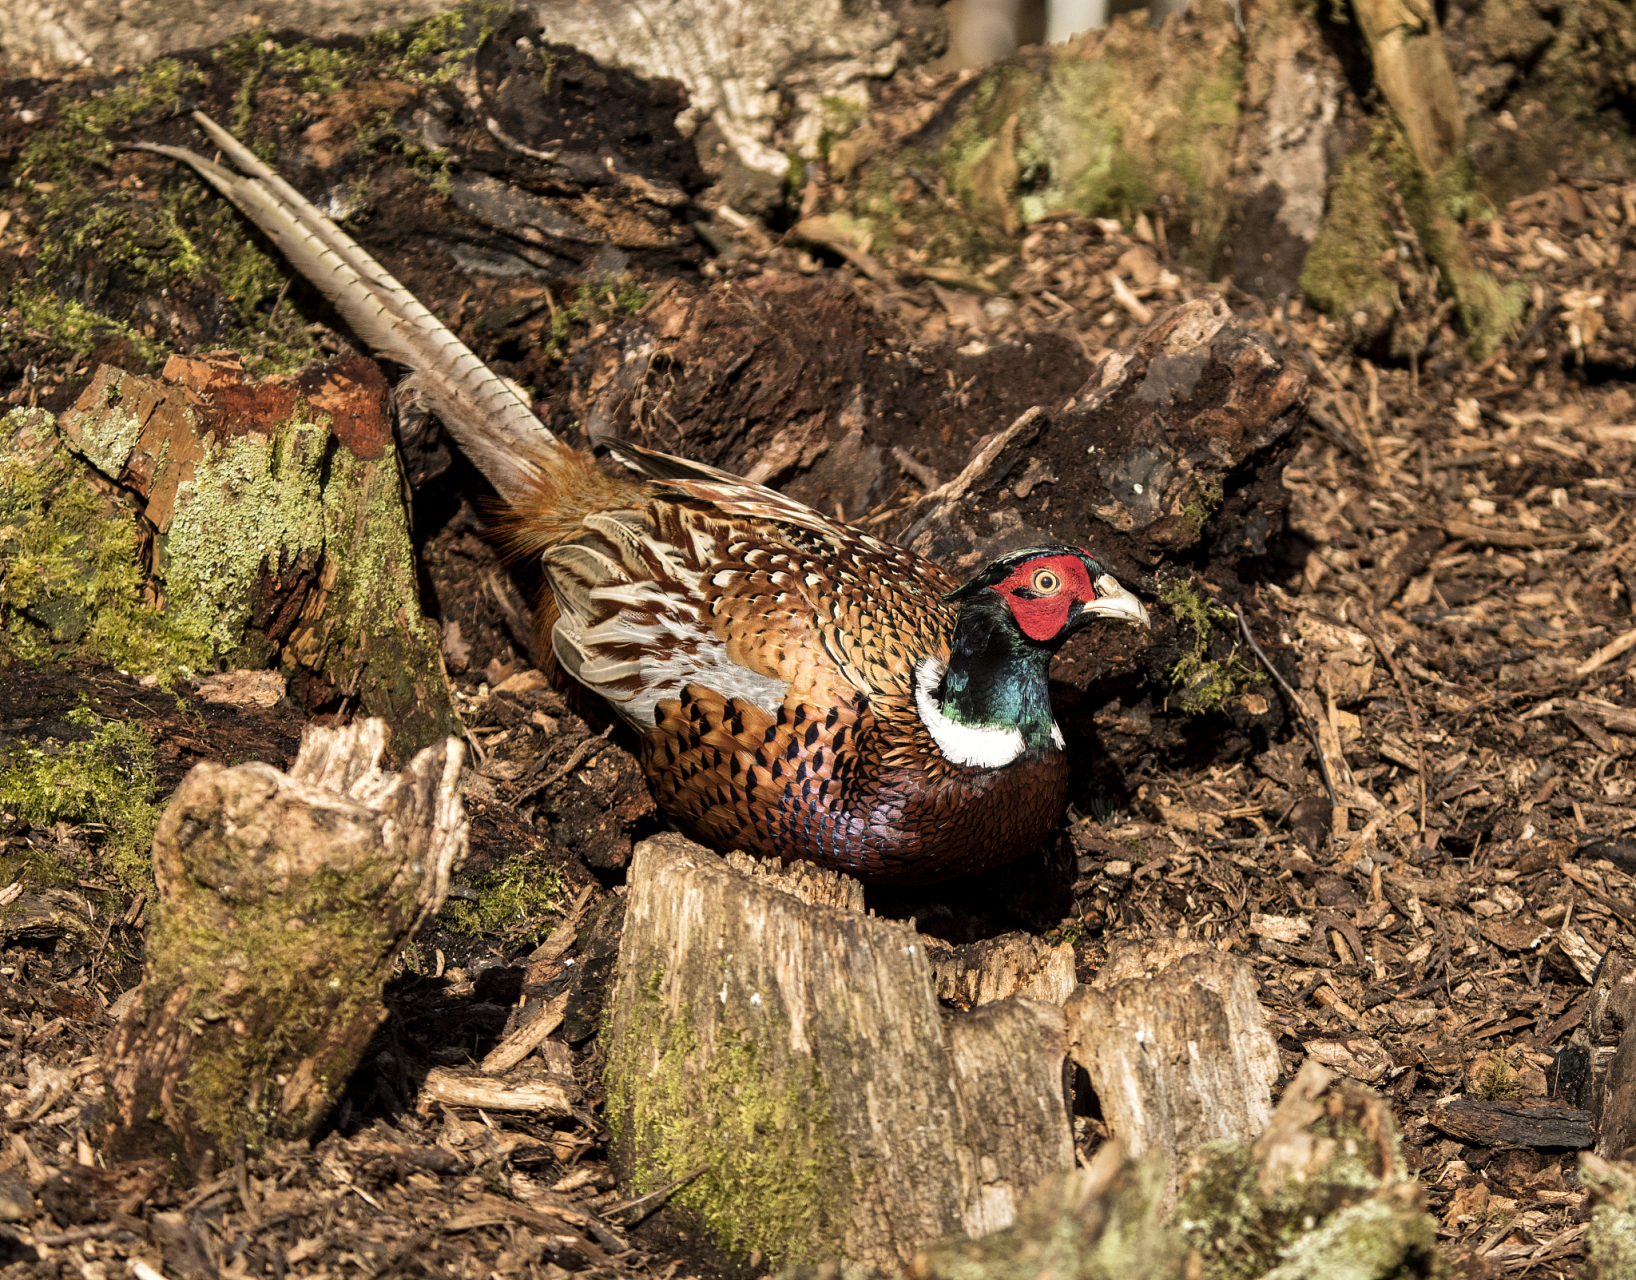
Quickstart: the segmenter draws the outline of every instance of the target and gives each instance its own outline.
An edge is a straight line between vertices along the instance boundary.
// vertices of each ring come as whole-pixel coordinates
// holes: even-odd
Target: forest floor
[[[1447,309],[1428,302],[1418,356],[1371,362],[1298,302],[1270,308],[1177,264],[1157,216],[1129,225],[1047,218],[1019,243],[994,294],[944,287],[867,251],[825,255],[746,220],[710,222],[711,257],[682,232],[626,266],[647,290],[783,275],[827,280],[920,346],[959,345],[977,369],[966,395],[991,398],[998,427],[1009,390],[982,384],[981,357],[1008,343],[1071,352],[1070,396],[1100,353],[1130,344],[1148,315],[1213,290],[1311,376],[1310,420],[1284,480],[1292,498],[1288,537],[1236,585],[1262,648],[1312,712],[1311,738],[1291,722],[1268,742],[1225,733],[1218,715],[1193,718],[1200,750],[1122,755],[1122,776],[1078,797],[1064,828],[1073,861],[1067,890],[1046,917],[993,921],[967,909],[984,884],[871,900],[954,943],[1015,926],[1074,943],[1081,977],[1095,972],[1112,942],[1201,937],[1254,965],[1287,1078],[1310,1056],[1385,1092],[1449,1253],[1469,1275],[1570,1276],[1578,1268],[1586,1213],[1575,1154],[1590,1138],[1580,1101],[1585,1046],[1573,1046],[1598,958],[1636,923],[1636,396],[1636,188],[1567,178],[1467,230],[1475,253],[1502,279],[1527,282],[1522,336],[1480,363],[1465,356]],[[167,1275],[511,1275],[754,1276],[767,1260],[724,1258],[675,1215],[614,1183],[601,1119],[595,1029],[615,945],[599,907],[619,896],[631,844],[660,825],[626,739],[546,686],[531,666],[525,593],[485,539],[480,504],[460,496],[471,475],[456,461],[416,497],[417,542],[475,767],[466,789],[473,851],[456,897],[387,992],[392,1012],[321,1140],[257,1153],[180,1189],[156,1161],[102,1168],[89,1140],[100,1103],[99,1050],[138,975],[145,907],[92,872],[56,890],[58,908],[6,926],[0,961],[1,1267],[5,1274],[111,1276],[138,1258]],[[291,762],[309,714],[292,705],[234,705],[181,685],[172,694],[103,667],[77,662],[13,666],[0,681],[0,745],[57,756],[97,741],[76,708],[139,727],[154,751],[130,776],[156,805],[198,760]],[[560,329],[528,297],[528,277],[445,275],[416,245],[429,221],[377,216],[375,253],[504,372],[579,395],[574,378],[608,326],[588,311]],[[564,1124],[417,1103],[417,1083],[431,1066],[479,1062],[504,1031],[537,946],[574,936],[546,990],[572,992],[564,1032],[512,1073],[574,1079],[576,1119]],[[7,803],[0,856],[95,868],[109,833],[92,823],[31,825],[19,803]],[[43,341],[13,360],[12,402],[67,407],[96,363]],[[41,250],[23,195],[7,189],[0,250],[13,280]],[[1140,733],[1135,703],[1110,691],[1090,717],[1109,732]],[[863,518],[888,517],[927,482],[909,466]],[[1555,1123],[1531,1129],[1487,1104],[1540,1099]],[[127,184],[159,161],[125,155],[108,177]],[[1105,1136],[1096,1116],[1080,1117],[1077,1135],[1087,1153]],[[383,188],[374,198],[426,205],[425,190]],[[53,119],[47,87],[9,88],[42,103],[38,120]],[[1320,749],[1336,794],[1321,803]],[[315,320],[319,347],[342,341]],[[1270,681],[1247,696],[1282,698]]]

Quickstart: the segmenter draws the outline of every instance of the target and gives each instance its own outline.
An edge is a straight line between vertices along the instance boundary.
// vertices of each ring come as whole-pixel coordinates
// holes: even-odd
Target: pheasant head
[[[916,671],[915,692],[921,716],[944,754],[957,763],[993,768],[1064,745],[1049,703],[1047,675],[1051,658],[1068,637],[1097,617],[1113,618],[1148,627],[1146,609],[1087,550],[1061,545],[1015,551],[993,562],[945,599],[960,605],[946,666],[934,658],[923,658]]]

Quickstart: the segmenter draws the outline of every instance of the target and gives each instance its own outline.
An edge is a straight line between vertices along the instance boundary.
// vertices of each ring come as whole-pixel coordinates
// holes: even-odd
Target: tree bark
[[[383,376],[371,361],[353,357],[310,367],[297,376],[251,380],[232,352],[200,358],[170,357],[163,379],[147,379],[104,364],[58,426],[63,439],[98,473],[123,485],[143,503],[139,525],[152,585],[173,631],[200,650],[193,660],[246,668],[282,666],[293,691],[312,707],[351,701],[393,723],[401,745],[411,751],[442,738],[455,723],[434,631],[423,619]]]
[[[1066,1042],[1060,1008],[1027,999],[1001,1000],[964,1015],[940,1011],[925,945],[913,929],[854,910],[808,902],[776,886],[777,876],[749,876],[679,836],[662,836],[639,844],[631,865],[628,907],[605,1045],[607,1109],[619,1165],[640,1192],[704,1170],[675,1196],[734,1250],[762,1249],[776,1264],[836,1255],[889,1270],[908,1260],[919,1245],[951,1233],[978,1234],[1007,1226],[1025,1192],[1047,1174],[1073,1165],[1073,1148],[1062,1084]]]
[[[177,789],[154,837],[154,868],[159,894],[139,998],[108,1041],[103,1066],[112,1105],[103,1148],[111,1159],[166,1154],[195,1171],[211,1151],[226,1157],[241,1136],[255,1149],[268,1139],[309,1137],[324,1117],[386,1013],[380,995],[396,955],[443,902],[452,868],[466,849],[466,820],[457,785],[464,751],[454,738],[422,751],[398,775],[381,772],[388,730],[372,718],[343,728],[311,730],[289,775],[264,764],[196,765]]]

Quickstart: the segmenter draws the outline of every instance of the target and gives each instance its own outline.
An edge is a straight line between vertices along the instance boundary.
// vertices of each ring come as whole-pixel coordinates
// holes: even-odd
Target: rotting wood
[[[1172,1159],[1218,1139],[1248,1140],[1265,1129],[1272,1114],[1271,1087],[1279,1072],[1278,1053],[1257,1000],[1257,980],[1246,962],[1196,942],[1144,947],[1117,946],[1092,985],[1079,987],[1066,1005],[1071,1057],[1087,1072],[1110,1132],[1121,1139],[1133,1158],[1157,1149]],[[1182,1170],[1173,1162],[1164,1199],[1168,1205]]]
[[[155,833],[153,852],[158,894],[140,996],[109,1039],[102,1061],[112,1109],[103,1142],[110,1159],[167,1152],[194,1170],[212,1153],[225,1159],[236,1140],[308,1137],[325,1116],[384,1016],[381,993],[395,957],[445,899],[452,867],[465,854],[467,826],[458,786],[463,750],[454,738],[419,752],[399,774],[381,771],[389,731],[372,718],[340,729],[311,729],[288,775],[265,764],[197,765],[179,785]]]
[[[419,1101],[422,1108],[429,1108],[432,1103],[513,1112],[525,1112],[557,1118],[569,1116],[572,1110],[566,1091],[560,1084],[548,1081],[510,1083],[479,1075],[470,1075],[443,1068],[434,1068],[427,1075],[421,1087]]]
[[[1472,1145],[1584,1149],[1592,1146],[1596,1138],[1592,1113],[1542,1099],[1511,1101],[1461,1097],[1432,1109],[1428,1114],[1433,1124],[1445,1133]]]
[[[993,939],[945,951],[932,947],[931,958],[939,999],[958,1008],[969,1009],[1017,996],[1062,1006],[1076,986],[1074,949],[1070,943],[1051,944],[1029,934],[1009,933]]]
[[[164,614],[205,655],[239,668],[283,667],[294,695],[312,707],[340,700],[393,723],[400,746],[413,751],[450,733],[454,721],[435,634],[423,618],[392,432],[387,383],[373,362],[354,356],[308,367],[296,376],[251,380],[234,352],[217,352],[200,358],[171,356],[160,378],[143,377],[103,364],[57,429],[86,467],[126,488],[140,503],[139,527],[148,573]]]
[[[1354,0],[1354,6],[1373,58],[1376,79],[1382,93],[1403,126],[1417,161],[1429,173],[1436,173],[1460,156],[1464,141],[1464,116],[1434,7],[1422,0]]]
[[[1107,1142],[1086,1166],[1049,1178],[1025,1201],[1012,1228],[980,1240],[945,1240],[921,1252],[903,1273],[907,1280],[1037,1280],[1042,1276],[1179,1277],[1226,1275],[1297,1277],[1363,1275],[1415,1280],[1445,1274],[1435,1250],[1436,1223],[1426,1212],[1422,1185],[1402,1172],[1391,1109],[1380,1096],[1309,1062],[1291,1083],[1264,1133],[1253,1141],[1226,1142],[1190,1155],[1174,1211],[1164,1208],[1165,1159],[1157,1150],[1138,1160],[1129,1157],[1117,1139]],[[800,1268],[791,1280],[816,1280],[814,1271]]]
[[[1622,951],[1609,949],[1600,962],[1586,1004],[1583,1028],[1575,1034],[1575,1043],[1582,1051],[1588,1067],[1586,1085],[1579,1100],[1594,1115],[1597,1155],[1610,1160],[1628,1159],[1636,1143],[1636,963]]]
[[[926,945],[910,927],[850,910],[807,903],[776,885],[776,872],[752,877],[680,836],[660,836],[638,845],[630,870],[627,912],[605,1046],[607,1113],[619,1164],[637,1192],[707,1169],[675,1197],[734,1249],[760,1249],[778,1263],[838,1255],[888,1270],[904,1263],[922,1243],[953,1233],[980,1234],[1007,1226],[1025,1192],[1047,1174],[1073,1165],[1073,1149],[1063,1089],[1066,1029],[1060,1008],[1015,998],[960,1015],[940,1010]]]

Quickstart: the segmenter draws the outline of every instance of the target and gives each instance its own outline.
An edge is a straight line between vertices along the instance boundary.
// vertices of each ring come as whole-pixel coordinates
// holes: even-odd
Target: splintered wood
[[[732,1247],[760,1248],[778,1261],[839,1255],[887,1269],[903,1264],[922,1243],[950,1234],[979,1234],[1007,1226],[1022,1196],[1046,1174],[1073,1166],[1074,1151],[1061,1082],[1067,1035],[1059,1007],[1015,998],[960,1015],[940,1011],[927,947],[910,927],[837,907],[807,904],[766,876],[742,875],[709,851],[676,835],[645,840],[635,851],[607,1044],[607,1108],[624,1173],[647,1186],[707,1171],[677,1195]]]
[[[381,992],[397,953],[444,903],[452,867],[465,853],[468,825],[457,785],[464,751],[454,738],[419,752],[399,774],[381,770],[389,731],[373,718],[339,729],[312,729],[288,775],[265,764],[198,765],[183,779],[159,824],[152,849],[159,897],[140,992],[105,1048],[102,1067],[114,1104],[103,1145],[110,1159],[166,1153],[195,1172],[213,1156],[229,1159],[235,1140],[310,1137],[332,1106],[385,1015]]]
[[[1173,1159],[1219,1139],[1249,1140],[1265,1128],[1272,1114],[1271,1087],[1279,1073],[1278,1050],[1262,1019],[1253,971],[1244,963],[1199,943],[1158,942],[1148,947],[1118,947],[1094,983],[1077,989],[1066,1008],[1072,1056],[1086,1070],[1109,1129],[1135,1157],[1154,1149]],[[1181,1170],[1173,1162],[1168,1183],[1172,1189]]]

